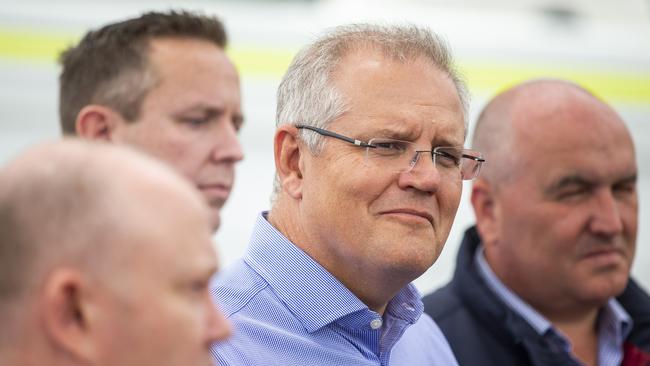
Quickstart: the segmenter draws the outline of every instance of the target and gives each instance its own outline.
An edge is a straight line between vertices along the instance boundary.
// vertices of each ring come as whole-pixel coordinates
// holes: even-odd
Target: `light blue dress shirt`
[[[424,313],[419,294],[413,285],[406,286],[389,303],[383,317],[371,310],[325,269],[287,239],[267,221],[263,212],[258,218],[246,256],[220,275],[213,283],[212,294],[234,326],[233,336],[227,341],[213,345],[211,351],[218,365],[285,366],[330,365],[392,365],[407,366],[430,365],[458,365],[445,337],[431,318]]]
[[[571,342],[559,331],[541,314],[503,284],[490,267],[485,258],[483,246],[477,249],[474,259],[480,274],[486,281],[491,290],[514,311],[527,321],[538,333],[544,337],[560,352],[571,353]],[[599,311],[598,328],[598,339],[599,345],[598,366],[619,366],[623,358],[623,342],[632,328],[632,319],[618,302],[613,298]]]

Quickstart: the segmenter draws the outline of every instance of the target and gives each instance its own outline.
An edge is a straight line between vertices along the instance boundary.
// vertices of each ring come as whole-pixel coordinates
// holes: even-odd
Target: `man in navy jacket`
[[[632,139],[624,123],[614,110],[579,86],[561,80],[535,80],[515,87],[495,97],[480,115],[473,138],[474,148],[481,150],[490,163],[473,184],[471,199],[478,223],[467,231],[459,252],[456,271],[452,283],[424,298],[425,309],[441,327],[461,365],[650,365],[650,297],[628,276],[634,255],[637,229],[637,169]]]

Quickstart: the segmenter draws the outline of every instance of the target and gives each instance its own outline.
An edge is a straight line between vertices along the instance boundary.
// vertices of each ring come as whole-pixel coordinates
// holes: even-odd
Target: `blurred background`
[[[650,141],[650,0],[366,0],[148,1],[90,0],[66,1],[26,0],[15,2],[0,0],[0,164],[34,143],[59,137],[57,104],[59,67],[55,61],[61,51],[78,40],[86,30],[150,10],[189,9],[217,15],[225,22],[230,39],[229,53],[242,74],[243,104],[246,122],[240,134],[246,157],[238,167],[235,188],[222,214],[222,225],[216,238],[223,266],[228,265],[244,253],[258,211],[268,209],[274,171],[272,147],[275,109],[275,91],[281,77],[296,51],[327,28],[344,23],[366,21],[390,23],[412,23],[428,27],[448,39],[472,93],[471,122],[491,96],[510,85],[529,78],[545,76],[567,78],[582,84],[613,105],[627,122],[636,142],[639,176],[640,213],[637,252],[633,273],[646,289],[650,289]],[[416,283],[424,294],[447,282],[452,276],[457,249],[463,232],[474,220],[468,198],[469,185],[466,185],[456,221],[441,257]]]

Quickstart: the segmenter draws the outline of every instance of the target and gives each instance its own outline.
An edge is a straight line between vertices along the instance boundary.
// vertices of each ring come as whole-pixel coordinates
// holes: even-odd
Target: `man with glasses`
[[[437,325],[424,313],[419,294],[410,282],[427,270],[436,260],[446,240],[459,203],[463,179],[473,179],[484,161],[478,152],[464,149],[466,105],[465,90],[453,68],[446,45],[427,30],[415,27],[356,25],[338,27],[301,51],[293,61],[279,87],[275,155],[277,176],[272,210],[259,216],[246,257],[221,276],[212,290],[238,331],[230,343],[213,346],[213,354],[221,365],[452,365],[457,364]]]
[[[490,163],[473,184],[471,200],[477,220],[476,226],[467,230],[459,252],[456,271],[451,283],[424,299],[426,311],[440,325],[461,365],[650,365],[650,297],[633,281],[628,281],[635,250],[637,226],[637,169],[633,141],[625,124],[613,109],[578,85],[558,80],[534,80],[507,90],[490,101],[479,117],[473,137],[474,146],[484,152]]]

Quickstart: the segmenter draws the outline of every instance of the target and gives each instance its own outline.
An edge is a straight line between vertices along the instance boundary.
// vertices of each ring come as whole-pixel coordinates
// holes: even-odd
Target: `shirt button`
[[[376,330],[382,327],[383,323],[381,319],[373,319],[370,323],[370,327],[374,330]]]
[[[415,311],[415,307],[414,307],[411,305],[407,303],[403,303],[402,305],[406,310],[411,312]]]

